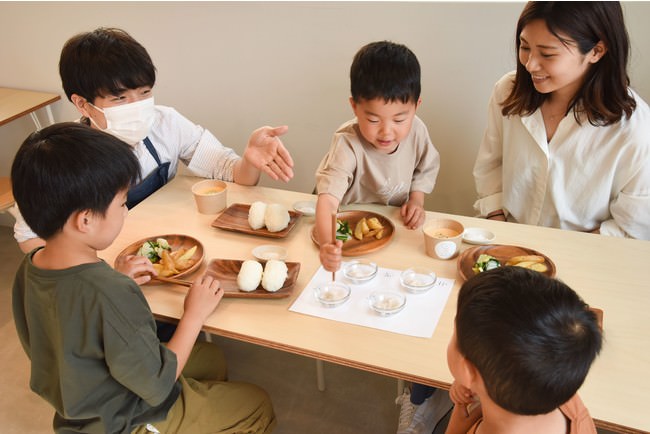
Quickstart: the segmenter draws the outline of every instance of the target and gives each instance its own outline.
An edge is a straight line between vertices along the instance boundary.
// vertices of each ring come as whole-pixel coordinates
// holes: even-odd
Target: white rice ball
[[[270,232],[278,232],[284,230],[288,225],[290,220],[290,216],[287,208],[280,204],[269,204],[266,208],[264,219],[265,224],[267,228]]]
[[[252,203],[249,210],[248,221],[250,227],[254,230],[261,229],[265,224],[265,215],[267,207],[266,203],[259,201],[255,201],[257,202]]]
[[[262,280],[263,270],[262,266],[259,262],[252,260],[247,260],[243,262],[237,277],[237,282],[239,289],[246,292],[250,292],[256,290]]]
[[[288,275],[288,269],[285,263],[279,260],[268,260],[265,266],[262,281],[262,287],[269,292],[275,292],[282,288]]]

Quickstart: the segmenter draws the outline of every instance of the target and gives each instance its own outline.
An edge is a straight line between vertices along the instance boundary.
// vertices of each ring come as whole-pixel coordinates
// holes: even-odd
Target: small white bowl
[[[400,283],[408,292],[415,293],[422,293],[428,291],[435,284],[437,277],[433,271],[423,267],[413,267],[403,271],[400,276]]]
[[[299,201],[293,204],[294,210],[299,212],[306,216],[310,217],[315,215],[316,209],[316,202],[312,201]]]
[[[260,245],[252,250],[253,256],[259,260],[263,261],[267,261],[273,259],[282,261],[286,260],[287,255],[287,251],[284,247],[271,245]]]
[[[469,244],[481,245],[485,245],[490,244],[495,240],[495,234],[487,229],[479,228],[466,228],[463,234],[463,241]]]
[[[316,299],[325,307],[336,307],[341,305],[349,299],[351,292],[351,288],[343,283],[334,281],[331,281],[315,288],[314,293]]]
[[[381,316],[387,316],[395,314],[401,311],[406,306],[406,297],[400,293],[391,291],[379,290],[371,293],[369,297],[369,304],[371,308]]]
[[[372,280],[376,276],[378,269],[377,264],[366,259],[358,259],[348,262],[343,268],[343,273],[346,278],[356,284],[363,283]]]

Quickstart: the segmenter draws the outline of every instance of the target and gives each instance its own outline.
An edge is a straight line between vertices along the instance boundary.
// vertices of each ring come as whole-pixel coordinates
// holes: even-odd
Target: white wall
[[[223,143],[241,153],[251,131],[261,125],[289,124],[290,132],[282,139],[292,153],[297,167],[295,179],[286,185],[265,178],[261,184],[308,192],[314,187],[314,171],[327,149],[334,129],[352,116],[347,100],[349,95],[348,67],[357,49],[370,41],[386,39],[406,44],[417,54],[423,70],[423,103],[418,113],[428,126],[432,140],[441,154],[441,170],[435,190],[427,199],[427,209],[471,215],[475,193],[471,169],[484,127],[487,101],[494,82],[504,73],[514,68],[514,28],[524,3],[412,2],[76,2],[72,3],[0,2],[0,86],[40,90],[63,94],[58,73],[58,58],[62,45],[71,35],[106,25],[125,29],[147,48],[159,71],[155,92],[156,103],[173,106],[190,119],[210,129]],[[650,2],[623,3],[632,44],[631,76],[633,85],[646,100],[650,100],[650,34],[646,24],[650,16]],[[8,175],[15,150],[34,127],[29,116],[0,128],[0,175]],[[53,106],[56,121],[72,120],[79,116],[65,97]]]

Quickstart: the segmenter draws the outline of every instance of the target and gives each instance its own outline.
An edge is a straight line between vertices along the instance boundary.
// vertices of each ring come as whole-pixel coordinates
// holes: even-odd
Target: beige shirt
[[[316,174],[317,192],[330,194],[339,199],[341,205],[353,203],[376,203],[395,206],[400,206],[406,202],[411,191],[420,191],[427,194],[432,192],[439,171],[440,161],[439,153],[432,144],[425,124],[416,116],[410,132],[393,153],[387,154],[379,152],[361,136],[356,118],[343,124],[335,133],[330,149],[319,165]]]

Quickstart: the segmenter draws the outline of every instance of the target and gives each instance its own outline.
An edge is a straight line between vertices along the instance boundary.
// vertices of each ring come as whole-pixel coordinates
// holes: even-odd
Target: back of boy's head
[[[461,354],[475,366],[481,375],[489,396],[497,405],[512,413],[523,415],[545,414],[557,408],[571,398],[582,384],[593,361],[601,349],[602,336],[595,317],[581,298],[570,288],[558,280],[550,278],[538,272],[514,266],[505,266],[474,276],[464,284],[459,293],[456,320],[457,345]]]
[[[350,69],[351,95],[354,101],[358,103],[362,100],[371,100],[380,98],[387,102],[417,103],[419,99],[421,90],[420,75],[420,65],[414,53],[406,46],[387,41],[380,41],[371,43],[361,48],[356,54]]]
[[[156,73],[152,60],[144,47],[123,30],[114,28],[99,28],[91,32],[81,33],[69,39],[65,44],[62,50],[59,63],[59,71],[65,93],[70,101],[73,94],[81,95],[92,104],[97,96],[115,95],[127,90],[147,86],[153,87],[155,83]]]
[[[72,214],[77,211],[90,210],[103,216],[117,193],[128,187],[138,179],[140,170],[138,161],[131,147],[114,136],[78,123],[59,123],[33,133],[23,142],[14,159],[11,170],[11,177],[13,192],[16,202],[26,222],[38,236],[46,240],[59,232]]]

